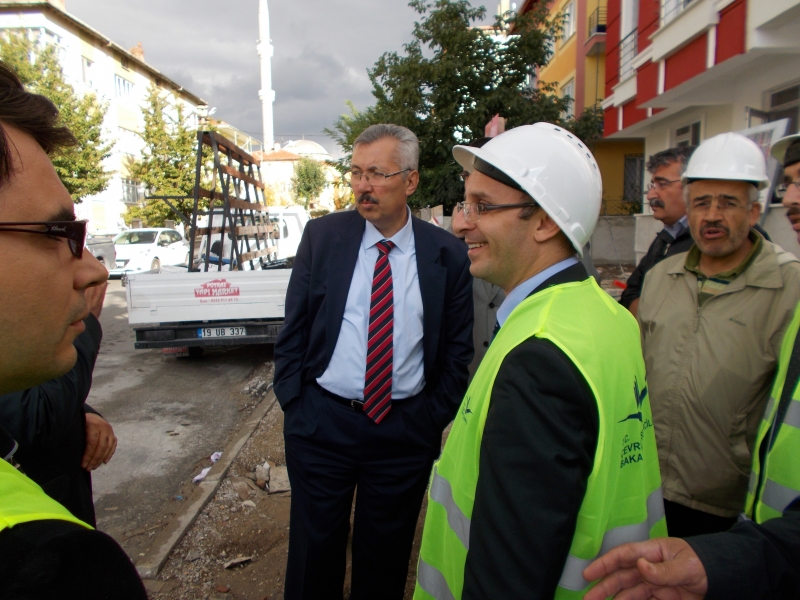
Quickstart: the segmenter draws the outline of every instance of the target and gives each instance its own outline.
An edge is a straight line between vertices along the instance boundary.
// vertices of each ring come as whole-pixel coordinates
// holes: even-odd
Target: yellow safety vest
[[[481,439],[496,375],[507,354],[532,336],[551,341],[563,351],[583,374],[597,402],[599,421],[598,442],[592,470],[576,524],[576,529],[555,597],[559,599],[582,598],[592,585],[583,579],[582,572],[597,556],[623,543],[667,535],[659,469],[638,327],[634,318],[591,279],[554,286],[530,296],[516,307],[494,339],[466,394],[442,454],[433,468],[414,599],[459,600],[462,595],[474,498],[478,480]]]
[[[0,531],[23,523],[40,520],[49,520],[53,519],[67,521],[92,529],[92,527],[72,515],[67,509],[47,495],[40,486],[24,475],[4,460],[0,460]]]
[[[759,523],[782,516],[783,512],[800,494],[800,472],[797,461],[800,456],[800,392],[797,375],[787,382],[791,360],[800,325],[800,306],[799,304],[783,339],[776,378],[759,430],[753,452],[753,463],[746,503],[745,513],[747,517]],[[762,444],[768,444],[765,462],[761,464]]]

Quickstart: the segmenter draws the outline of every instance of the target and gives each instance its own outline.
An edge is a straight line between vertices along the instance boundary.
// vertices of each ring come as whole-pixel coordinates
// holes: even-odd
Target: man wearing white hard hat
[[[454,234],[463,236],[469,247],[472,274],[504,289],[506,298],[498,312],[497,332],[464,398],[439,461],[434,465],[417,575],[415,599],[520,598],[580,598],[592,584],[583,579],[582,571],[604,548],[665,534],[656,449],[638,330],[634,318],[605,294],[576,258],[593,232],[600,211],[602,180],[593,155],[580,140],[559,126],[540,123],[508,130],[480,148],[456,146],[452,154],[468,173],[466,196],[453,216]]]
[[[740,134],[726,133],[703,142],[692,156],[683,177],[690,230],[695,244],[688,252],[666,259],[646,275],[638,313],[651,396],[669,532],[676,538],[728,530],[743,509],[748,488],[753,445],[775,373],[782,340],[800,296],[800,261],[751,229],[760,215],[759,191],[768,184],[764,155],[755,143]]]

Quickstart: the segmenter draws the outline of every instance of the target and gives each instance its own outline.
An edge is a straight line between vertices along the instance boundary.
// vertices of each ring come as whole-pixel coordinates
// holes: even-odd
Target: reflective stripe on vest
[[[800,327],[800,306],[799,304],[783,339],[775,381],[754,445],[753,462],[744,515],[758,523],[781,516],[788,506],[800,496],[800,472],[796,466],[796,459],[800,452],[800,388],[796,376],[796,361],[798,334]]]
[[[417,585],[437,600],[456,600],[452,593],[443,574],[434,567],[428,564],[420,558],[417,571]]]
[[[584,377],[596,401],[599,420],[598,441],[594,461],[559,584],[554,595],[556,600],[581,598],[590,584],[582,579],[582,571],[597,554],[622,543],[666,535],[658,460],[637,324],[630,314],[590,280],[554,286],[525,299],[510,315],[485,355],[462,403],[441,456],[432,471],[427,512],[418,565],[414,600],[458,600],[462,597],[475,492],[478,484],[481,442],[495,379],[505,356],[532,336],[550,341],[564,352]]]
[[[450,483],[437,472],[436,466],[434,466],[432,480],[430,486],[430,499],[435,501],[444,506],[447,516],[448,523],[463,545],[468,551],[469,547],[469,542],[470,520],[455,503]]]
[[[600,551],[592,559],[579,559],[569,554],[558,585],[569,590],[577,591],[585,589],[591,583],[583,578],[582,573],[595,559],[616,547],[626,543],[633,542],[646,541],[650,539],[650,530],[665,516],[661,487],[650,494],[647,500],[647,519],[640,523],[621,527],[609,530],[604,536]]]

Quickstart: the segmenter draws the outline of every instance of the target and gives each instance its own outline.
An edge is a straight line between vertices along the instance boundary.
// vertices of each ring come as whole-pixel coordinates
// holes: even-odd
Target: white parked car
[[[116,252],[116,268],[110,271],[110,276],[120,276],[125,273],[134,272],[159,271],[162,265],[184,265],[188,263],[189,244],[179,232],[173,229],[163,228],[150,228],[146,229],[132,229],[119,234],[113,239]]]

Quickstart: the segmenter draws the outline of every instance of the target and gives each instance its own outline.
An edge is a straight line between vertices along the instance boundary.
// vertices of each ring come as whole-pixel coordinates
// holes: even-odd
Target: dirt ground
[[[282,432],[283,414],[277,402],[267,414],[235,460],[215,496],[200,514],[193,526],[171,555],[156,581],[146,582],[153,600],[276,600],[283,597],[283,587],[288,546],[290,492],[270,494],[250,486],[243,499],[232,483],[253,473],[256,467],[267,461],[276,466],[286,465]],[[601,275],[603,288],[617,298],[622,290],[614,281],[625,282],[633,269],[632,265],[602,265],[597,268]],[[427,502],[426,498],[419,518],[409,568],[405,598],[412,598],[422,528]],[[348,556],[348,575],[345,586],[345,598],[349,593],[349,560]],[[247,559],[236,565],[224,568],[229,562],[238,559]],[[271,374],[269,366],[260,377]]]
[[[274,600],[283,597],[283,584],[288,544],[290,492],[270,494],[250,487],[247,505],[231,482],[246,476],[266,461],[278,466],[285,465],[282,431],[283,414],[276,403],[243,448],[215,496],[201,513],[188,533],[172,553],[156,581],[146,582],[152,599],[189,600],[203,599]],[[424,506],[418,523],[405,598],[412,598],[415,576],[415,568],[424,516]],[[224,568],[228,562],[238,558],[250,558],[239,565]],[[345,585],[345,597],[349,592],[349,584]]]

